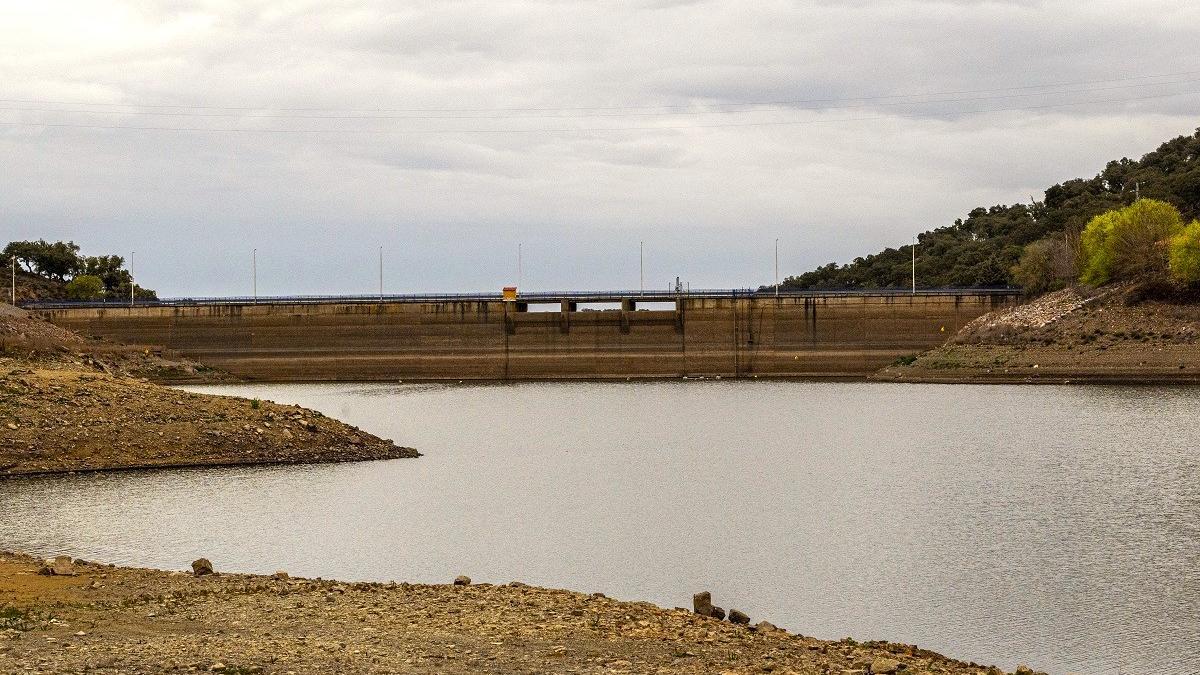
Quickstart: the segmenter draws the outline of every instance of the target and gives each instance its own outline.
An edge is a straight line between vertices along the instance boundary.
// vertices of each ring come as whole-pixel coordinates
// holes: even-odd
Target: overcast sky
[[[639,240],[645,242],[646,286],[661,289],[678,275],[695,287],[740,287],[772,282],[774,240],[778,238],[784,276],[910,241],[914,232],[950,223],[974,206],[1025,201],[1061,179],[1094,175],[1108,159],[1145,154],[1164,140],[1200,127],[1200,4],[1188,1],[1090,2],[787,2],[770,0],[514,1],[230,1],[0,2],[0,239],[72,239],[90,253],[135,251],[138,282],[168,295],[249,294],[251,250],[257,247],[259,294],[375,292],[382,245],[386,292],[492,290],[517,280],[517,242],[522,243],[524,289],[637,288]]]

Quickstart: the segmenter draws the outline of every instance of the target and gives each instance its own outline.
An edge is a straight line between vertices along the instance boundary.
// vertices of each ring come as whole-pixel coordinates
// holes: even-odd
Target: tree
[[[81,265],[81,260],[78,254],[80,247],[72,242],[59,242],[49,243],[44,240],[22,241],[10,242],[5,248],[3,254],[7,257],[17,256],[18,262],[24,265],[29,272],[61,281],[77,273]]]
[[[1066,236],[1039,240],[1025,247],[1018,264],[1011,269],[1011,277],[1029,295],[1037,295],[1064,287],[1077,276],[1076,252]]]
[[[69,298],[77,300],[98,300],[102,298],[104,293],[104,283],[99,277],[91,275],[79,275],[66,284],[66,291]]]
[[[1168,242],[1183,230],[1183,221],[1178,210],[1168,203],[1152,199],[1140,199],[1129,206],[1104,213],[1091,219],[1081,235],[1081,282],[1098,286],[1110,281],[1163,276],[1168,271]]]
[[[129,272],[123,268],[124,261],[123,257],[114,255],[106,256],[89,256],[82,259],[81,274],[96,276],[102,280],[107,291],[112,292],[123,285],[128,286],[131,276]]]
[[[13,241],[6,246],[2,254],[6,260],[10,260],[15,257],[20,265],[24,266],[27,272],[32,273],[36,272],[35,265],[39,255],[39,244],[45,244],[45,242],[22,241]]]
[[[110,297],[120,300],[128,300],[130,296],[130,283],[126,281],[117,286],[110,294]],[[139,285],[134,285],[134,292],[135,299],[154,300],[158,298],[155,290],[143,288]]]
[[[1185,284],[1195,284],[1200,282],[1200,221],[1193,221],[1170,241],[1169,260],[1171,276],[1176,280]]]
[[[1097,215],[1129,205],[1140,195],[1175,205],[1187,221],[1200,217],[1200,129],[1193,134],[1171,139],[1140,159],[1123,158],[1108,163],[1095,177],[1071,179],[1045,189],[1043,201],[975,208],[952,224],[922,232],[918,252],[918,282],[925,286],[1004,286],[1016,283],[1013,274],[1027,245],[1042,239],[1065,236],[1073,238]],[[892,288],[907,286],[907,276],[898,272],[909,260],[907,246],[862,256],[847,264],[831,263],[797,276],[789,276],[781,285],[783,289]]]
[[[72,242],[63,242],[59,241],[46,246],[38,264],[40,273],[46,276],[62,281],[78,273],[81,266],[81,260],[78,254],[80,247]]]

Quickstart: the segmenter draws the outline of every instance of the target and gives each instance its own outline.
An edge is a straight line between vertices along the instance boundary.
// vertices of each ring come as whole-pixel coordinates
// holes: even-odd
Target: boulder
[[[729,621],[736,624],[745,625],[749,625],[750,618],[744,613],[736,609],[731,609],[729,612]]]
[[[73,559],[69,556],[62,555],[54,558],[52,567],[55,575],[62,576],[75,576],[76,574],[74,567]]]
[[[472,582],[469,576],[464,575],[460,575],[453,580],[453,585],[458,586],[470,586]]]
[[[286,571],[278,570],[272,576],[273,579],[278,580],[285,580],[285,581],[289,579],[289,575]]]
[[[52,559],[46,559],[39,568],[38,574],[48,576],[77,576],[71,556],[58,556]]]
[[[764,620],[755,625],[755,628],[758,632],[765,633],[773,632],[779,630],[775,625],[769,622]]]
[[[870,664],[870,672],[874,675],[895,673],[901,668],[901,663],[894,659],[883,657],[878,657]]]
[[[711,600],[711,593],[707,591],[694,594],[693,599],[693,610],[695,614],[703,616],[712,616],[713,610],[713,606]]]
[[[206,558],[199,558],[191,564],[194,576],[198,577],[213,574],[214,570],[211,562]]]
[[[1032,668],[1024,664],[1021,664],[1016,667],[1015,674],[1018,675],[1033,675],[1034,672]]]
[[[718,606],[713,605],[711,616],[716,619],[720,621],[725,619],[726,614],[724,609]]]

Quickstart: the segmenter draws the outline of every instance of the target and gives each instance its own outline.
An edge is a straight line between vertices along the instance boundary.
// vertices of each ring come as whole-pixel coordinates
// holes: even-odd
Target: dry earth
[[[514,584],[443,585],[369,584],[228,574],[202,576],[65,561],[58,569],[76,576],[42,576],[39,559],[0,553],[0,672],[111,673],[212,672],[237,673],[758,673],[851,674],[878,673],[995,675],[1001,671],[956,661],[906,644],[829,642],[786,633],[765,623],[751,627],[639,602],[622,602],[600,596]]]
[[[173,361],[118,345],[94,343],[6,305],[0,307],[0,462],[0,475],[136,468],[349,461],[417,457],[418,453],[309,410],[244,399],[187,393],[160,386],[141,376],[147,373],[197,374],[197,365]]]
[[[44,367],[34,370],[12,360],[0,359],[0,475],[134,468],[325,462],[417,457],[417,453],[310,410],[237,398],[186,393],[122,375],[65,368]]]
[[[943,346],[920,355],[911,364],[893,365],[877,373],[874,379],[911,382],[1136,383],[1200,383],[1200,304],[1141,300],[1136,286],[1124,285],[1091,290],[1063,289],[1019,306],[983,315],[968,325]]]
[[[42,364],[53,367],[71,367],[147,378],[157,382],[191,383],[237,381],[233,376],[180,357],[165,358],[161,350],[144,349],[98,339],[88,339],[7,304],[0,304],[0,356],[10,357],[31,366]]]

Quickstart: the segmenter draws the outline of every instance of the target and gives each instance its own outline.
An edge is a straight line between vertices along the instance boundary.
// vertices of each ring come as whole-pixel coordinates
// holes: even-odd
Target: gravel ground
[[[1126,285],[1094,290],[1064,289],[1017,307],[987,314],[969,324],[945,345],[920,355],[911,364],[890,366],[877,373],[874,379],[913,382],[1123,383],[1200,383],[1200,304],[1136,300],[1136,288]]]
[[[136,468],[351,461],[419,456],[415,450],[401,447],[310,410],[267,402],[183,392],[129,377],[66,367],[27,368],[21,360],[0,359],[0,475]]]
[[[91,341],[6,305],[0,305],[0,452],[0,475],[160,467],[329,462],[418,457],[419,453],[312,411],[268,402],[182,392],[150,382],[145,374],[170,380],[223,378],[192,363],[168,360],[144,350]]]
[[[42,576],[38,559],[16,554],[0,554],[0,672],[109,673],[213,672],[236,673],[764,673],[845,674],[901,672],[997,675],[1001,671],[957,661],[904,644],[829,642],[786,633],[767,624],[739,625],[680,609],[666,610],[647,603],[617,601],[603,596],[511,584],[450,585],[364,584],[229,574],[196,577],[189,573],[121,568],[64,560],[57,569],[75,576]]]

